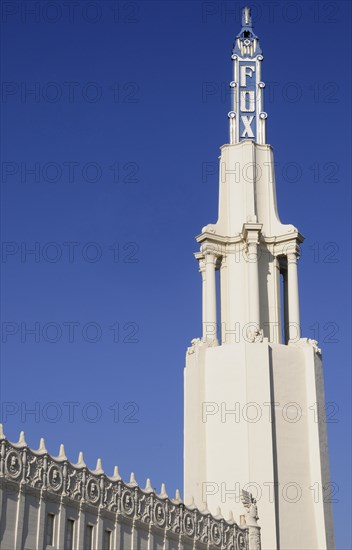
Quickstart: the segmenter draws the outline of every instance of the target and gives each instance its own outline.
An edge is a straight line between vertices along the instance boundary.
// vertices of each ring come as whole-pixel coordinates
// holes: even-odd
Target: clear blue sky
[[[64,441],[67,455],[74,462],[82,449],[91,468],[99,455],[108,474],[117,463],[125,479],[133,469],[141,486],[149,476],[157,490],[164,480],[170,493],[182,485],[183,371],[186,346],[201,333],[201,282],[193,252],[197,249],[194,238],[205,224],[216,222],[218,186],[216,168],[219,146],[228,141],[228,83],[232,80],[230,55],[233,40],[240,28],[240,2],[116,2],[108,1],[67,3],[58,2],[2,1],[1,93],[2,231],[2,338],[1,393],[5,431],[11,441],[23,429],[32,448],[43,435],[53,455]],[[332,481],[339,487],[334,510],[338,550],[352,548],[347,530],[350,495],[350,222],[350,65],[350,2],[295,2],[252,3],[255,32],[259,35],[264,55],[263,80],[267,83],[265,105],[269,143],[274,146],[279,210],[282,222],[295,224],[306,237],[299,266],[303,335],[318,339],[323,351],[327,402],[333,403],[328,424]],[[37,327],[38,337],[25,331]],[[37,255],[25,252],[36,247]],[[36,415],[24,411],[36,408]]]

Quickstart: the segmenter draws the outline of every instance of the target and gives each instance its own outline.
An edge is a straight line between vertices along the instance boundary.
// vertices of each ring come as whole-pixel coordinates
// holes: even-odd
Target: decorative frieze
[[[113,476],[109,476],[105,473],[99,459],[95,470],[90,470],[85,463],[81,452],[77,464],[72,464],[67,458],[62,444],[58,457],[53,457],[47,452],[43,439],[38,450],[29,449],[22,432],[18,443],[10,443],[0,430],[0,487],[4,492],[8,486],[18,485],[18,493],[33,494],[40,500],[49,498],[60,501],[61,505],[75,507],[79,510],[88,509],[97,516],[114,514],[115,522],[131,520],[133,525],[144,524],[151,533],[162,530],[165,536],[175,536],[197,548],[197,543],[206,545],[208,549],[249,550],[249,533],[246,524],[240,527],[231,519],[227,521],[220,515],[214,517],[207,510],[201,511],[192,504],[187,506],[182,501],[177,490],[175,499],[168,498],[164,484],[160,494],[156,494],[148,480],[144,490],[139,487],[132,473],[130,482],[124,482],[120,477],[116,467]]]

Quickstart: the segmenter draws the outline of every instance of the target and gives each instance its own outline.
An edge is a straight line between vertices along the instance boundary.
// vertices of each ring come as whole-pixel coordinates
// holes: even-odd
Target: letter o
[[[48,402],[43,405],[42,410],[42,416],[44,420],[51,423],[55,423],[59,421],[61,419],[62,415],[62,410],[60,405],[56,402]],[[55,409],[56,413],[56,416],[52,417],[48,414],[48,410],[51,408]]]
[[[42,168],[42,176],[44,180],[50,183],[57,183],[62,177],[62,170],[61,166],[57,163],[53,162],[49,162],[45,164],[44,164]],[[49,169],[50,171],[53,167],[55,171],[55,175],[50,175]]]
[[[42,251],[42,256],[44,260],[50,263],[55,263],[60,260],[62,255],[62,251],[61,247],[58,243],[52,242],[48,242],[43,246]],[[56,255],[55,256],[51,256],[48,251],[51,248],[56,251]]]
[[[82,15],[84,20],[90,23],[95,23],[101,20],[102,16],[102,10],[100,5],[95,2],[86,2],[82,10]],[[91,7],[95,9],[95,17],[93,18],[88,16],[88,11]]]
[[[257,403],[253,402],[247,402],[243,407],[242,411],[243,417],[245,421],[251,423],[255,423],[259,421],[261,419],[262,415],[261,407]],[[248,409],[249,407],[253,407],[255,408],[257,413],[255,417],[256,418],[251,418],[248,414]]]
[[[98,422],[101,418],[102,416],[102,412],[101,408],[99,404],[95,402],[88,402],[83,406],[82,411],[82,416],[85,421],[90,423],[94,423]],[[88,414],[88,409],[93,409],[96,413],[94,417]]]
[[[283,17],[283,18],[290,23],[292,23],[296,22],[300,20],[302,16],[302,8],[295,2],[289,2],[285,4],[284,3],[282,11]],[[294,8],[295,12],[294,16],[290,18],[288,14],[288,10],[291,8]]]
[[[282,412],[282,413],[284,420],[290,423],[296,423],[301,419],[302,415],[302,409],[298,403],[294,402],[289,402],[283,407]],[[288,410],[289,408],[293,408],[296,412],[295,417],[292,416],[288,414]]]
[[[61,5],[57,2],[46,2],[41,11],[42,11],[42,16],[45,22],[50,23],[55,23],[60,19],[62,18],[62,9]],[[48,12],[50,8],[54,8],[54,16],[50,17]]]
[[[82,95],[85,100],[89,103],[97,103],[101,97],[102,95],[102,90],[101,86],[93,82],[90,82],[85,85],[82,89]],[[88,93],[88,90],[92,88],[92,89],[96,91],[94,96]]]
[[[262,170],[259,164],[255,162],[249,162],[244,165],[242,171],[242,176],[244,180],[248,183],[250,183],[256,180],[260,180],[260,179],[262,175]],[[252,172],[248,176],[248,170],[252,168]]]
[[[284,100],[286,100],[291,103],[295,103],[300,101],[302,97],[302,86],[299,84],[295,82],[289,82],[284,85],[284,86],[282,90],[282,95]],[[293,94],[288,90],[292,89],[295,93]]]
[[[43,326],[42,331],[42,335],[45,342],[50,343],[56,343],[61,339],[62,335],[62,331],[61,327],[58,323],[54,322],[49,322],[44,325]],[[54,328],[56,332],[54,336],[49,336],[49,331]]]
[[[99,181],[101,179],[102,175],[102,170],[99,164],[92,162],[85,164],[82,169],[82,175],[85,181],[89,183],[95,183]],[[91,171],[92,173],[95,169],[95,174],[90,174]]]
[[[282,171],[283,179],[289,183],[297,183],[302,177],[302,169],[300,165],[298,163],[294,162],[288,162],[283,166]],[[292,175],[289,174],[289,170],[293,168],[296,172]]]
[[[101,340],[102,334],[102,329],[97,323],[91,322],[85,324],[82,328],[82,335],[84,340],[89,343],[95,343]],[[95,336],[91,337],[88,335],[88,331],[93,328],[95,331]]]
[[[61,99],[62,95],[62,89],[60,85],[58,83],[54,82],[48,82],[45,87],[42,88],[42,95],[43,99],[50,103],[55,103],[59,101]],[[54,92],[56,92],[56,95],[52,96],[48,94],[48,89],[51,89],[50,88],[54,89]]]
[[[288,482],[288,483],[284,485],[282,489],[282,493],[283,499],[287,502],[291,503],[295,503],[299,501],[301,498],[302,494],[302,490],[298,483],[292,482]],[[292,486],[295,490],[295,496],[291,498],[289,498],[288,491]]]
[[[84,245],[84,246],[82,250],[82,255],[84,260],[90,263],[94,263],[98,262],[101,258],[102,254],[102,250],[99,244],[94,242],[89,242]],[[90,249],[94,250],[95,248],[95,254],[94,256],[88,253]]]

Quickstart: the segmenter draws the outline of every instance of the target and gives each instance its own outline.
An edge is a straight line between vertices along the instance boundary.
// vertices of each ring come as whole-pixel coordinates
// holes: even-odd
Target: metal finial
[[[249,7],[247,6],[243,8],[242,15],[242,26],[252,26],[251,11]]]

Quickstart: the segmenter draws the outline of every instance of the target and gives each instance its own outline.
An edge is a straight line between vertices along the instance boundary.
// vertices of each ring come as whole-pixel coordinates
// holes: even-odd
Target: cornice
[[[212,516],[208,510],[200,511],[193,503],[188,506],[181,502],[178,490],[175,499],[168,498],[164,484],[159,495],[152,489],[149,479],[145,490],[139,487],[132,473],[130,482],[123,482],[116,470],[113,477],[106,476],[99,459],[95,470],[89,469],[85,464],[81,453],[77,464],[73,464],[67,459],[63,445],[61,446],[59,455],[54,457],[47,453],[43,439],[38,450],[29,449],[22,432],[18,443],[8,441],[0,428],[0,487],[4,490],[8,486],[24,493],[36,495],[38,499],[51,499],[64,506],[72,506],[83,511],[89,511],[96,514],[104,514],[128,523],[135,522],[149,528],[157,528],[168,534],[205,544],[208,549],[235,549],[241,542],[243,550],[248,550],[248,526],[240,526],[231,519],[227,521],[220,515]]]

